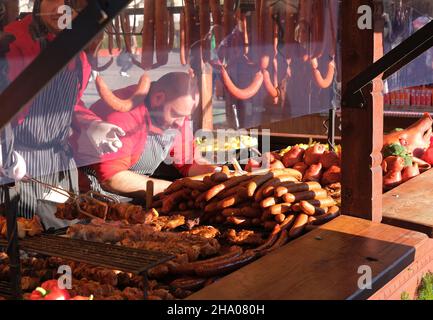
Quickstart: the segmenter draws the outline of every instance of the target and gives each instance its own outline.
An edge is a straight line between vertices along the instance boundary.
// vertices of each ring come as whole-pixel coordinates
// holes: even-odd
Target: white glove
[[[125,132],[119,127],[115,125],[106,122],[100,121],[93,121],[87,129],[86,133],[91,143],[98,153],[100,155],[110,153],[114,153],[118,151],[123,145],[118,136],[126,136]]]
[[[26,176],[27,170],[26,163],[24,159],[20,154],[15,151],[14,150],[12,155],[13,159],[13,164],[8,168],[3,168],[3,162],[0,156],[0,171],[1,175],[2,175],[16,181],[20,181]],[[0,154],[1,156],[1,146],[0,148]]]

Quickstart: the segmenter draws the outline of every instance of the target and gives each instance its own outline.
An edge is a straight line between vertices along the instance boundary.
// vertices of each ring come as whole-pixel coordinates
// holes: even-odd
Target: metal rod
[[[154,183],[152,180],[148,180],[146,186],[146,209],[147,211],[151,209],[153,200],[154,192]]]
[[[333,108],[329,110],[329,114],[328,133],[328,144],[331,151],[335,151],[335,132],[336,114],[336,110],[337,109]]]
[[[53,191],[57,193],[72,199],[76,199],[77,197],[77,195],[73,193],[68,191],[51,185],[38,180],[34,178],[28,177],[28,180],[35,183],[39,184],[47,188],[48,189]]]
[[[2,188],[4,192],[4,198],[6,210],[7,236],[7,240],[8,242],[6,251],[9,257],[10,277],[11,294],[14,299],[19,299],[21,296],[21,280],[20,259],[18,237],[17,217],[19,196],[15,187],[15,182],[5,177],[2,182],[3,183]],[[1,156],[4,168],[11,168],[14,164],[13,154],[14,136],[12,126],[8,124],[1,133],[1,142],[2,146],[1,151]]]
[[[5,199],[7,224],[7,242],[8,240],[7,253],[9,258],[10,278],[10,282],[12,297],[14,299],[21,299],[22,295],[21,288],[21,277],[20,258],[18,238],[17,213],[18,194],[14,188],[13,183],[8,185],[2,186],[5,195]]]
[[[390,76],[415,59],[427,50],[433,46],[433,21],[432,21],[409,37],[396,47],[351,80],[347,85],[347,89],[343,98],[343,105],[349,107],[362,107],[362,95],[359,94],[361,90],[377,77],[383,74],[383,79],[386,79]]]

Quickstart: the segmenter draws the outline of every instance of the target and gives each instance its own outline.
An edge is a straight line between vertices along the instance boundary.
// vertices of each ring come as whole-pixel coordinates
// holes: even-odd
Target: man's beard
[[[170,129],[170,127],[169,125],[165,125],[164,117],[164,113],[158,110],[159,111],[150,111],[150,116],[152,124],[153,125],[158,128],[162,130]]]

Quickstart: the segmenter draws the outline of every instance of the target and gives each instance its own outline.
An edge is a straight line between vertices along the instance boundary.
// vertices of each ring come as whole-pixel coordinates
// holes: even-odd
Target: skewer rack
[[[147,271],[156,266],[174,258],[174,256],[164,253],[125,247],[121,246],[67,238],[51,235],[45,234],[20,240],[20,249],[25,251],[77,261],[114,270],[119,270],[139,275],[143,277],[145,299],[147,293],[146,289],[147,285]],[[5,283],[0,282],[0,294],[7,297],[10,292],[9,286]],[[7,247],[7,241],[0,239],[0,247]]]
[[[10,286],[10,283],[9,283],[5,281],[0,281],[0,296],[4,297],[4,298],[8,299],[12,298],[12,294]]]

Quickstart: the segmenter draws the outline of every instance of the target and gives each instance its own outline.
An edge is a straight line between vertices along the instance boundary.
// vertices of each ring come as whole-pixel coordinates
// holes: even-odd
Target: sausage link
[[[278,183],[276,183],[272,185],[269,185],[265,188],[263,190],[263,197],[269,197],[273,195],[274,195],[276,187],[278,187]],[[293,181],[286,181],[284,182],[288,182],[287,185],[293,184],[298,181],[293,177],[289,177],[291,178],[289,179]]]
[[[245,197],[247,197],[247,191],[246,186],[248,185],[249,181],[249,180],[243,182],[238,185],[224,191],[219,194],[218,194],[217,198],[219,199],[223,199],[233,195],[237,194],[241,195],[243,191],[244,193],[245,191]]]
[[[291,209],[292,209],[293,212],[297,213],[302,212],[302,210],[299,203],[294,203],[296,204],[293,204]]]
[[[258,176],[253,178],[251,182],[248,184],[247,189],[247,193],[248,197],[253,197],[254,194],[259,187],[271,179],[274,178],[274,174],[272,172],[268,172],[267,174]]]
[[[327,213],[323,215],[319,216],[310,217],[309,222],[311,224],[317,226],[317,225],[321,225],[330,221],[340,215],[340,210],[337,206],[333,206],[331,207],[330,207]]]
[[[227,217],[234,216],[240,216],[241,214],[241,209],[239,208],[225,208],[221,213],[222,215]]]
[[[280,202],[278,198],[274,197],[269,197],[261,201],[260,206],[265,209],[266,208],[274,206]]]
[[[281,247],[286,244],[289,240],[289,234],[287,230],[283,230],[279,235],[278,239],[275,242],[267,251],[266,253],[268,253],[277,249]]]
[[[147,75],[143,75],[140,79],[136,91],[127,99],[121,99],[116,96],[108,87],[100,75],[97,77],[95,82],[97,90],[103,101],[114,110],[118,112],[129,112],[136,106],[143,101],[149,92],[151,83],[150,79]]]
[[[225,221],[225,217],[221,215],[217,215],[215,218],[215,223],[220,224],[224,222]]]
[[[233,246],[227,254],[213,258],[208,259],[200,261],[188,263],[187,264],[170,266],[170,274],[179,274],[190,275],[194,274],[196,268],[202,265],[207,265],[218,262],[219,263],[232,259],[241,255],[243,252],[242,248],[235,246]]]
[[[272,215],[284,214],[288,212],[292,209],[292,204],[290,203],[282,203],[280,204],[274,205],[268,208],[269,209],[269,213]]]
[[[188,178],[185,178],[183,181],[184,186],[191,189],[202,192],[208,190],[208,188],[204,182],[200,181],[192,180]]]
[[[310,216],[315,215],[322,215],[326,213],[325,209],[313,206],[313,205],[306,201],[301,201],[300,204],[301,211]]]
[[[265,70],[262,70],[263,78],[263,83],[265,88],[269,95],[273,98],[278,98],[280,94],[278,88],[274,87],[274,85],[272,82],[269,71]]]
[[[312,63],[313,69],[313,77],[317,86],[322,89],[325,89],[330,87],[333,81],[335,73],[335,62],[333,61],[329,61],[327,71],[325,77],[323,77],[320,70],[316,67],[315,68],[315,63]]]
[[[318,190],[322,189],[322,186],[317,182],[307,182],[305,183],[289,184],[276,188],[275,193],[275,197],[279,198],[288,193],[295,193],[307,191]]]
[[[232,178],[224,182],[213,187],[205,193],[206,195],[205,197],[206,201],[209,201],[216,196],[221,192],[232,187],[237,185],[242,182],[247,180],[250,179],[250,176],[246,175],[245,176],[241,176]]]
[[[261,87],[263,82],[263,76],[262,72],[257,72],[255,76],[250,85],[243,89],[239,88],[234,84],[229,75],[225,67],[221,65],[221,77],[223,81],[225,87],[229,92],[233,96],[238,99],[243,100],[247,100],[255,96]]]
[[[249,207],[248,206],[246,207],[241,208],[241,215],[242,215],[249,218],[256,218],[260,217],[261,213],[261,212],[260,208],[257,208]]]
[[[277,223],[282,223],[285,219],[287,217],[283,214],[278,214],[274,216],[274,218]]]
[[[171,194],[180,190],[184,187],[183,179],[180,179],[173,182],[173,183],[168,186],[168,187],[164,192],[165,195],[167,195]]]
[[[331,207],[336,205],[336,204],[335,200],[330,197],[328,197],[324,199],[312,200],[304,200],[307,202],[316,207],[323,208]]]
[[[250,250],[237,257],[228,260],[221,263],[217,263],[208,265],[200,265],[195,271],[196,275],[206,277],[213,276],[221,274],[225,274],[234,271],[258,258],[257,253],[252,250]]]
[[[223,209],[228,208],[241,203],[243,200],[244,199],[240,196],[238,195],[235,195],[228,197],[218,202],[217,203],[217,209]]]
[[[183,278],[179,278],[174,280],[169,285],[175,288],[179,288],[185,290],[193,290],[191,291],[197,290],[203,287],[207,280],[206,278],[199,278],[187,277]]]
[[[296,219],[296,216],[292,214],[287,216],[286,216],[285,220],[279,225],[279,229],[282,230],[286,230],[290,228],[291,228],[294,223]]]
[[[289,185],[295,182],[298,182],[298,179],[292,175],[283,175],[269,181],[263,185],[263,186],[258,189],[255,195],[255,200],[256,202],[260,202],[264,197],[268,197],[272,195],[273,194],[268,192],[270,192],[279,186],[284,184],[285,185]]]
[[[229,216],[231,217],[227,217],[226,220],[227,222],[238,226],[253,226],[252,219],[240,216]]]
[[[301,235],[304,230],[304,229],[308,222],[308,215],[302,213],[297,216],[295,221],[292,227],[289,232],[289,237],[292,239],[297,237]]]
[[[273,229],[278,225],[277,222],[273,221],[266,221],[263,225],[264,229],[267,230],[271,230]]]
[[[207,176],[203,178],[203,183],[209,188],[211,188],[217,185],[219,183],[214,182],[210,176]],[[205,197],[205,193],[203,196],[203,200]]]
[[[230,176],[225,172],[215,172],[209,177],[215,182],[220,183],[224,182],[228,180]]]
[[[273,223],[274,226],[271,233],[266,241],[260,246],[254,249],[255,252],[261,254],[265,253],[267,249],[269,249],[275,242],[278,238],[281,231],[280,226],[274,222]]]
[[[183,189],[169,195],[165,201],[164,200],[163,205],[161,211],[161,212],[165,214],[169,214],[173,209],[177,202],[185,197],[186,197],[188,191],[186,190],[188,189]]]
[[[178,207],[180,211],[184,211],[188,209],[186,208],[188,208],[186,203],[184,202],[183,202],[179,204]]]
[[[204,211],[207,213],[214,212],[219,210],[219,203],[217,202],[212,202],[210,203],[209,203],[205,206]]]
[[[319,190],[314,190],[301,192],[297,193],[288,193],[283,196],[283,201],[289,203],[293,203],[298,202],[304,200],[309,200],[326,199],[328,196],[327,191],[323,189],[317,189]]]

